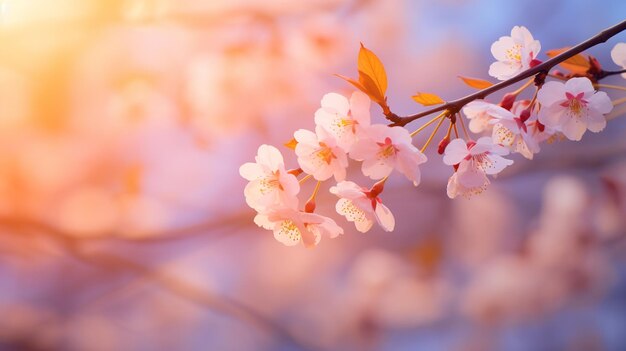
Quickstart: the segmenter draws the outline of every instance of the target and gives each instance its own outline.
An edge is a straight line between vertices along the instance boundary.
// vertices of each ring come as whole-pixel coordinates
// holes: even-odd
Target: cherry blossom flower
[[[353,147],[350,153],[350,157],[358,161],[363,161],[362,166],[362,170],[365,175],[373,179],[381,179],[388,176],[395,167],[417,186],[420,181],[420,176],[419,165],[427,161],[426,156],[417,149],[412,143],[412,139],[409,133],[405,128],[399,127],[389,127],[381,124],[371,126],[364,131],[364,137],[357,142]]]
[[[448,184],[447,190],[449,198],[454,198],[459,195],[469,196],[473,194],[478,194],[485,190],[489,182],[487,175],[494,175],[500,172],[506,167],[512,164],[513,161],[501,157],[510,153],[505,147],[494,144],[490,137],[483,137],[475,141],[470,141],[466,142],[461,139],[453,139],[446,148],[443,159],[444,163],[456,167],[456,171],[450,178]]]
[[[341,181],[345,178],[348,161],[346,153],[342,148],[338,146],[335,138],[318,125],[315,133],[307,130],[301,129],[294,133],[294,137],[298,144],[296,145],[295,152],[298,157],[297,161],[304,172],[312,175],[316,180],[323,181],[328,179],[334,175],[336,181]]]
[[[551,131],[537,121],[537,115],[527,110],[530,103],[528,100],[515,101],[511,111],[501,114],[490,122],[494,125],[492,135],[493,142],[507,147],[510,151],[519,153],[528,159],[533,159],[533,155],[540,151],[539,143],[548,139],[551,135]]]
[[[357,230],[364,233],[370,230],[375,220],[385,231],[393,231],[395,224],[395,219],[392,213],[382,202],[376,191],[372,191],[361,187],[350,181],[343,181],[330,188],[330,192],[336,195],[340,198],[336,204],[336,211],[341,215],[345,216],[348,221],[354,222]]]
[[[504,36],[492,44],[491,51],[497,61],[491,64],[488,74],[500,80],[505,80],[513,77],[523,71],[531,67],[535,60],[541,48],[540,42],[533,39],[533,37],[526,27],[520,26],[515,26],[511,31],[511,36]]]
[[[611,57],[612,59],[615,63],[616,64],[624,69],[626,69],[626,43],[621,42],[616,44],[614,48],[611,51]],[[626,73],[622,73],[621,76],[626,79]]]
[[[592,83],[587,77],[571,78],[565,83],[555,81],[547,82],[538,93],[537,101],[541,103],[542,107],[538,117],[541,123],[563,133],[570,140],[580,140],[587,129],[593,132],[598,132],[604,129],[606,125],[604,114],[609,113],[613,106],[611,100],[605,92],[595,92]]]
[[[305,247],[311,247],[318,244],[322,236],[326,236],[334,238],[343,233],[343,229],[337,225],[335,221],[330,218],[313,213],[309,213],[290,208],[274,208],[266,214],[258,214],[254,220],[257,225],[266,229],[273,231],[276,240],[287,246],[292,246],[297,245],[300,241],[304,243]]]
[[[334,93],[325,94],[321,102],[321,108],[316,111],[315,116],[315,123],[333,136],[336,140],[338,145],[348,153],[357,138],[357,131],[370,125],[370,98],[365,94],[359,91],[355,91],[352,95],[349,102],[344,96]]]
[[[474,133],[480,133],[484,131],[491,131],[492,127],[492,123],[489,123],[495,118],[502,118],[511,114],[509,111],[497,105],[481,100],[476,100],[467,104],[462,110],[463,112],[469,120],[469,129]]]
[[[246,163],[241,166],[239,170],[241,176],[249,181],[244,190],[247,204],[252,208],[258,211],[262,211],[269,207],[276,205],[280,205],[290,207],[296,207],[298,203],[297,195],[300,189],[299,184],[295,176],[289,173],[285,170],[283,158],[279,150],[272,146],[263,144],[259,147],[255,163]]]

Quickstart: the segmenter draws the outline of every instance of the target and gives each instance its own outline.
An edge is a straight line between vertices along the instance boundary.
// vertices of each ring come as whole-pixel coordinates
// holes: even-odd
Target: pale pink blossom
[[[330,218],[313,213],[309,213],[290,208],[275,208],[264,214],[258,214],[254,220],[257,225],[266,229],[273,231],[276,240],[287,246],[294,246],[301,242],[307,247],[311,247],[318,244],[322,236],[326,236],[334,238],[343,233],[343,229],[337,225],[335,221]]]
[[[533,159],[533,155],[540,151],[539,143],[548,139],[551,135],[551,131],[537,121],[537,114],[526,111],[530,103],[528,100],[522,100],[516,101],[510,111],[504,110],[508,113],[501,114],[490,122],[493,124],[492,138],[494,143],[503,145],[513,152],[519,153],[528,159]]]
[[[505,168],[513,163],[514,161],[503,158],[502,155],[507,155],[509,151],[504,147],[493,143],[491,137],[483,137],[475,141],[470,141],[466,142],[461,139],[455,139],[450,142],[446,148],[443,160],[445,164],[457,167],[456,171],[449,180],[447,192],[449,197],[453,198],[459,195],[469,196],[469,195],[481,193],[489,183],[487,175],[494,175],[500,172]]]
[[[316,125],[321,127],[335,138],[339,146],[348,152],[357,139],[357,132],[362,128],[370,126],[370,98],[365,94],[359,91],[354,92],[349,100],[345,97],[336,93],[325,94],[321,101],[321,108],[316,111],[315,116],[315,121]]]
[[[300,189],[299,183],[294,175],[290,174],[285,170],[283,157],[279,150],[272,146],[263,144],[259,147],[255,163],[246,163],[241,166],[239,170],[241,176],[249,181],[244,190],[247,204],[254,209],[258,211],[262,211],[270,207],[279,205],[289,207],[296,207],[298,203],[297,195]]]
[[[316,133],[307,130],[301,129],[294,133],[294,137],[298,144],[296,145],[295,152],[298,157],[297,161],[304,172],[312,175],[316,180],[323,181],[328,179],[334,176],[336,181],[341,181],[345,178],[348,161],[346,153],[342,148],[338,146],[335,138],[319,126],[316,126]]]
[[[363,161],[362,166],[362,170],[365,175],[373,179],[381,179],[389,175],[394,168],[403,174],[417,186],[420,181],[420,176],[419,165],[427,161],[426,156],[412,144],[412,139],[408,131],[401,127],[389,127],[381,124],[371,126],[364,131],[364,136],[353,147],[350,153],[350,157],[358,161]]]
[[[506,36],[500,37],[498,41],[494,42],[491,47],[491,52],[497,61],[491,64],[488,74],[500,80],[505,80],[513,77],[525,70],[531,68],[531,64],[536,58],[541,48],[540,42],[533,39],[532,35],[526,27],[520,26],[515,26],[511,31],[511,36]]]
[[[481,100],[476,100],[467,104],[462,110],[463,112],[469,120],[469,129],[474,133],[480,133],[484,131],[491,131],[492,127],[492,123],[489,123],[495,118],[501,118],[510,114],[510,112],[500,106]]]
[[[606,125],[604,114],[609,113],[613,107],[611,100],[605,92],[596,92],[590,80],[584,77],[570,79],[564,83],[553,81],[545,83],[538,94],[537,101],[541,103],[541,110],[538,117],[541,123],[563,133],[570,140],[580,140],[587,129],[593,132],[598,132],[604,129]]]
[[[615,64],[616,64],[622,68],[622,69],[626,69],[626,43],[621,42],[616,44],[614,48],[611,51],[611,57]],[[622,73],[621,76],[626,79],[626,73]]]
[[[389,209],[383,204],[381,199],[369,190],[361,187],[350,181],[343,181],[330,188],[330,192],[336,195],[340,198],[336,204],[336,212],[344,216],[349,221],[355,223],[356,229],[360,232],[366,232],[370,229],[375,221],[386,231],[393,231],[395,224],[395,218]]]

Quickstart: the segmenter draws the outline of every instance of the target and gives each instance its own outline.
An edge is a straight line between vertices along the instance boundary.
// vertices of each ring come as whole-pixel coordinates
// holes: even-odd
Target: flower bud
[[[303,173],[303,170],[300,168],[296,168],[298,169],[291,169],[287,171],[288,173],[293,175],[297,177],[299,175]]]
[[[517,97],[517,95],[512,93],[508,93],[504,95],[500,103],[499,104],[501,107],[507,110],[510,110],[512,107]]]
[[[310,199],[305,205],[305,209],[304,207],[305,212],[309,213],[313,213],[315,211],[316,205],[315,201],[314,199]]]
[[[384,179],[378,182],[373,185],[369,192],[369,196],[372,198],[376,198],[377,196],[383,192],[386,179]]]
[[[450,141],[450,140],[449,136],[445,136],[440,142],[438,146],[438,152],[441,156],[443,154],[446,148]]]
[[[526,109],[525,109],[521,112],[520,117],[521,122],[526,122],[530,117],[531,113],[530,109],[532,108],[530,107]]]

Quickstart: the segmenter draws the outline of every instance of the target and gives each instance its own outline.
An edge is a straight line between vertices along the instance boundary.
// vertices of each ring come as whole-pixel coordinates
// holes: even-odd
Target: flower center
[[[322,142],[318,144],[322,147],[321,149],[317,151],[317,157],[323,161],[327,164],[331,164],[332,160],[337,158],[335,154],[332,151],[332,149]]]
[[[568,92],[565,93],[567,100],[560,104],[561,106],[569,108],[571,112],[575,115],[581,115],[583,111],[586,108],[588,101],[584,99],[584,93],[582,92],[575,96]]]
[[[261,185],[260,190],[263,195],[269,192],[273,191],[277,188],[282,191],[284,191],[284,189],[282,185],[279,180],[279,171],[277,170],[270,175],[262,179],[261,180]]]
[[[521,61],[521,45],[519,44],[515,44],[514,46],[507,50],[506,51],[506,55],[509,60],[519,62]]]
[[[377,145],[381,148],[378,153],[379,158],[385,158],[385,159],[394,155],[398,152],[398,150],[392,143],[391,139],[388,137],[386,137],[384,143],[377,142]]]

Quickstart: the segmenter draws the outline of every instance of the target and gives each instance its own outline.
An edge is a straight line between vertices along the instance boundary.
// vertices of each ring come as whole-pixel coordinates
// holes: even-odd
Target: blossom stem
[[[613,106],[616,106],[626,102],[626,97],[624,97],[613,101]]]
[[[308,179],[312,177],[312,175],[308,174],[298,182],[301,184],[308,180]]]
[[[530,102],[528,106],[529,106],[529,111],[533,111],[532,110],[535,104],[540,88],[541,87],[537,87]]]
[[[534,78],[531,78],[523,85],[512,93],[511,94],[516,96],[520,94],[521,92],[527,88],[534,82]]]
[[[445,118],[441,118],[439,122],[433,131],[430,135],[424,146],[421,148],[420,152],[424,153],[424,152],[432,140],[439,129]]]
[[[458,111],[469,102],[479,99],[483,99],[493,93],[499,91],[516,83],[541,73],[547,74],[554,66],[588,49],[604,42],[626,29],[626,20],[617,24],[574,46],[558,55],[553,57],[534,67],[522,72],[514,77],[496,84],[464,97],[451,101],[428,110],[404,117],[394,115],[391,126],[404,126],[413,121],[440,111],[450,111],[454,113]]]
[[[444,112],[438,115],[416,130],[410,134],[411,136],[412,137],[413,137],[427,127],[433,123],[437,120],[445,116],[447,112],[448,111],[444,111]]]
[[[455,122],[453,125],[453,127],[455,134],[456,138],[459,138],[459,135],[458,130]]]
[[[626,87],[622,86],[615,85],[601,84],[594,84],[595,87],[598,88],[612,89],[626,91]]]
[[[463,118],[460,114],[457,114],[457,120],[460,120],[462,129],[463,129],[464,134],[467,140],[470,140],[470,137],[468,132],[465,126]]]
[[[311,196],[311,199],[315,199],[316,196],[319,190],[320,186],[322,182],[321,181],[317,181],[317,183],[313,192]]]
[[[450,137],[453,126],[455,126],[456,122],[453,122],[451,121],[447,131],[446,138],[449,139]]]

